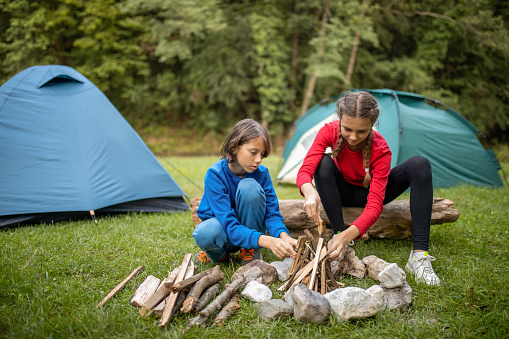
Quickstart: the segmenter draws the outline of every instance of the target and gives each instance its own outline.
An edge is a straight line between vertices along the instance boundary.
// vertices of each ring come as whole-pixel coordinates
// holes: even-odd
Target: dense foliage
[[[421,94],[442,101],[465,116],[496,142],[509,142],[509,85],[507,69],[509,63],[508,4],[502,1],[488,0],[358,0],[319,1],[309,0],[256,1],[240,0],[117,0],[0,0],[0,84],[29,66],[44,64],[63,64],[75,68],[98,86],[137,129],[149,128],[155,133],[162,127],[221,132],[239,118],[248,116],[258,119],[275,135],[284,135],[301,112],[305,95],[310,95],[310,105],[350,88],[389,88]],[[356,61],[353,74],[346,75],[350,60]]]

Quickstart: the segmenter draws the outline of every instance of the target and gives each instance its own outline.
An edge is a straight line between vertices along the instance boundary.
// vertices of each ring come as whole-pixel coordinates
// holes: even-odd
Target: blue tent
[[[17,74],[0,87],[0,226],[19,223],[63,220],[85,216],[93,209],[97,214],[136,211],[152,212],[189,209],[184,199],[185,194],[151,152],[139,136],[102,92],[84,76],[69,66],[33,66]]]
[[[481,143],[482,137],[476,127],[458,113],[438,101],[416,94],[385,89],[365,89],[374,95],[380,109],[379,123],[375,127],[386,140],[392,152],[392,168],[416,154],[427,157],[431,162],[434,187],[447,187],[462,184],[497,187],[504,186],[497,171],[502,169],[493,151]],[[340,96],[331,101],[327,100],[314,106],[295,122],[296,129],[292,138],[286,142],[283,154],[284,162],[277,177],[278,182],[287,183],[295,183],[297,173],[307,152],[320,128],[326,123],[337,119],[336,110],[336,101]]]

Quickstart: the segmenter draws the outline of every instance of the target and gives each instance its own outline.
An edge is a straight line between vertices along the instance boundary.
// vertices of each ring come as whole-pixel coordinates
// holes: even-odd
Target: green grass
[[[241,300],[242,309],[222,327],[195,328],[183,334],[189,316],[180,314],[172,318],[166,329],[160,329],[155,318],[144,319],[129,303],[134,291],[149,273],[161,278],[180,263],[185,253],[193,253],[198,250],[191,235],[193,228],[189,212],[161,214],[132,214],[101,218],[96,224],[89,220],[0,229],[0,336],[10,338],[39,337],[68,338],[79,337],[101,338],[112,337],[148,338],[200,338],[204,337],[223,338],[321,338],[325,337],[384,338],[440,338],[509,337],[509,244],[509,188],[499,189],[464,186],[435,190],[435,196],[452,199],[460,211],[460,219],[455,223],[431,226],[431,252],[437,259],[433,266],[442,281],[442,286],[431,288],[407,279],[414,290],[413,306],[406,312],[386,310],[371,318],[340,323],[332,317],[328,322],[317,325],[299,323],[293,319],[265,322],[256,317],[256,304]],[[172,157],[161,159],[163,164],[190,197],[201,196],[204,172],[218,157]],[[360,259],[372,254],[403,268],[411,248],[411,239],[401,240],[372,240],[353,246]],[[133,279],[124,289],[99,309],[95,307],[109,291],[141,264],[146,270]],[[295,187],[274,185],[280,199],[301,198]],[[366,288],[376,283],[370,279],[348,278],[342,281],[348,285]],[[274,178],[280,163],[280,157],[272,156],[264,161]],[[501,149],[500,156],[505,172],[509,173],[508,150]],[[238,262],[221,265],[228,278],[238,266]],[[277,258],[263,249],[264,258],[269,262]],[[276,299],[283,295],[272,286]]]

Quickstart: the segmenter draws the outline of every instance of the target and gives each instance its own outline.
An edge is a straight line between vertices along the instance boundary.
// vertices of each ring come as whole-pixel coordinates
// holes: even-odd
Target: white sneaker
[[[440,280],[435,273],[432,267],[431,262],[436,260],[436,258],[432,256],[428,255],[427,251],[423,252],[417,252],[415,253],[411,252],[407,263],[405,267],[407,271],[413,274],[417,282],[424,282],[429,285],[440,285]]]

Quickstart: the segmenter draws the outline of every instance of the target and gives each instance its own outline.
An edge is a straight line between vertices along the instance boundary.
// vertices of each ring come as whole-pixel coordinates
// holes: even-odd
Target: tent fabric
[[[426,157],[431,161],[434,187],[447,187],[463,184],[497,187],[504,186],[497,171],[502,168],[491,148],[486,150],[478,138],[479,130],[458,113],[438,101],[416,94],[385,89],[364,89],[374,95],[378,103],[380,111],[379,121],[375,128],[386,140],[392,152],[392,168],[413,156],[418,155]],[[319,129],[326,123],[337,119],[336,110],[336,100],[341,96],[336,96],[334,100],[315,105],[308,112],[295,122],[295,131],[293,137],[286,142],[283,154],[283,163],[276,180],[281,183],[295,183],[298,171],[311,144]]]
[[[0,87],[0,219],[41,214],[51,218],[51,214],[96,210],[108,210],[108,207],[117,206],[114,211],[187,210],[188,206],[184,200],[185,194],[151,152],[139,136],[108,99],[92,82],[75,70],[66,66],[53,65],[31,67],[17,74]],[[154,198],[167,199],[170,204],[155,203],[151,208],[149,201]]]

